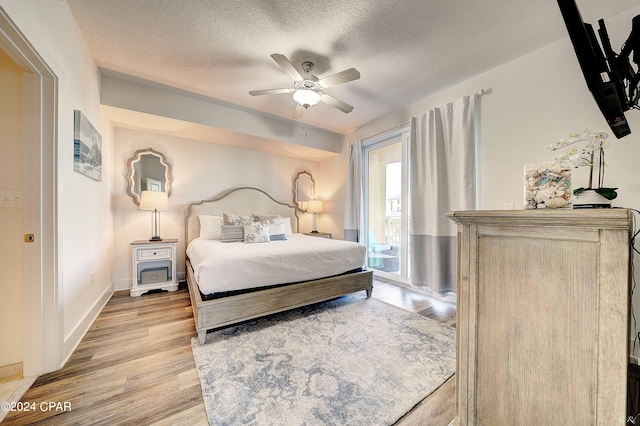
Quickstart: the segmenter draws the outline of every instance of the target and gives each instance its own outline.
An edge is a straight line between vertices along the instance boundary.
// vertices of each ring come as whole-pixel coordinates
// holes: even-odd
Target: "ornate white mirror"
[[[127,188],[127,193],[133,198],[136,205],[140,205],[140,196],[142,191],[167,192],[167,196],[171,196],[172,168],[163,154],[150,148],[136,151],[133,156],[128,160],[127,165],[128,173],[126,177],[128,185]]]
[[[315,199],[315,182],[311,174],[305,171],[302,171],[297,174],[294,180],[293,190],[294,204],[299,211],[303,213],[307,212],[307,202]]]

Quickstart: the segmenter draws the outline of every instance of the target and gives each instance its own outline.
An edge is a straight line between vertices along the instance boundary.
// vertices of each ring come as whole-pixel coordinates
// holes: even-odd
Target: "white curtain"
[[[349,144],[348,159],[349,167],[348,172],[346,194],[345,222],[344,239],[348,241],[363,242],[362,234],[363,220],[363,198],[362,165],[362,147],[361,140],[354,140]]]
[[[410,276],[412,285],[418,287],[426,287],[437,293],[457,292],[457,235],[456,226],[445,215],[448,211],[476,209],[475,130],[474,120],[476,96],[470,95],[411,119],[410,158],[410,242],[411,264]]]

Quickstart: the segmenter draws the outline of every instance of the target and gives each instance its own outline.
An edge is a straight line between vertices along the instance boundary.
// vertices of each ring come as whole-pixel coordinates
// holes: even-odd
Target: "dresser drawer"
[[[172,259],[172,251],[170,247],[160,247],[162,248],[148,249],[137,249],[137,260],[141,260],[144,261],[148,260],[165,259]]]

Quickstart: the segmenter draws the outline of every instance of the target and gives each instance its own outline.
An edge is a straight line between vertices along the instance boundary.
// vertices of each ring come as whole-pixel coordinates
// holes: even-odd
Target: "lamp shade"
[[[141,194],[139,208],[141,210],[168,210],[168,196],[167,192],[142,191]]]
[[[323,211],[323,205],[322,201],[318,200],[309,200],[307,206],[307,212],[310,213],[322,213]]]
[[[294,92],[293,97],[296,102],[303,106],[307,105],[312,106],[316,104],[320,101],[321,95],[313,90],[305,89],[299,89]]]

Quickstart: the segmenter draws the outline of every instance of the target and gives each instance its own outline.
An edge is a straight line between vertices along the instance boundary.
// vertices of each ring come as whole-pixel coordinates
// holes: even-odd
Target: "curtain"
[[[363,193],[362,170],[362,147],[361,140],[354,140],[349,144],[348,153],[348,170],[346,194],[345,222],[344,239],[348,241],[363,242],[362,234],[363,220]]]
[[[475,95],[470,95],[411,119],[410,158],[410,243],[411,263],[410,274],[411,284],[416,287],[428,288],[437,293],[457,292],[457,230],[455,224],[445,216],[446,212],[457,210],[474,210],[476,205],[475,130],[474,120],[476,99]]]

